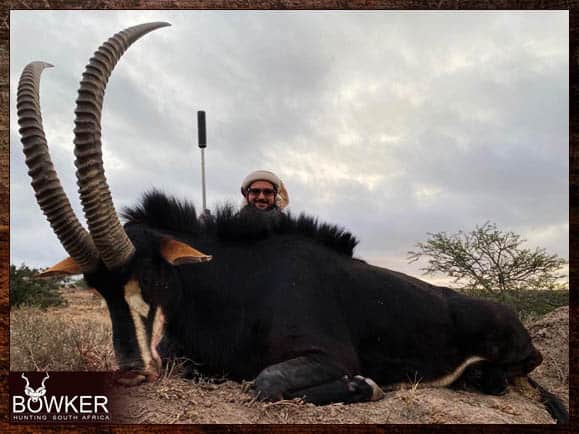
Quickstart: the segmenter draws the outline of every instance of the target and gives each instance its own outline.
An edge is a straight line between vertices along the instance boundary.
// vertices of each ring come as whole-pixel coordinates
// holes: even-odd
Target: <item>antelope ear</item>
[[[163,238],[160,243],[161,255],[167,262],[173,265],[189,264],[210,261],[212,257],[201,252],[184,243],[178,241],[171,238]]]
[[[82,274],[81,268],[79,266],[70,256],[54,265],[43,271],[37,274],[35,277],[56,277],[66,275],[77,275]]]

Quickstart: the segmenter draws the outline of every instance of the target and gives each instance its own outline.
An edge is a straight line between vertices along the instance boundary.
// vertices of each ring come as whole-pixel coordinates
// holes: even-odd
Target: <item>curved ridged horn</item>
[[[35,192],[37,201],[63,246],[68,253],[84,272],[95,270],[99,257],[98,252],[89,234],[82,226],[77,218],[61,185],[51,160],[43,127],[39,99],[39,89],[40,77],[44,68],[53,66],[44,62],[32,62],[25,67],[20,77],[17,94],[17,106],[19,129],[30,177],[32,178],[31,184]]]
[[[77,102],[74,135],[78,186],[81,200],[90,232],[105,265],[110,269],[118,267],[128,262],[136,250],[124,230],[116,213],[104,171],[101,147],[101,114],[106,85],[111,73],[119,59],[132,43],[150,31],[170,25],[162,22],[154,22],[130,27],[114,35],[97,50],[87,65],[80,84]]]

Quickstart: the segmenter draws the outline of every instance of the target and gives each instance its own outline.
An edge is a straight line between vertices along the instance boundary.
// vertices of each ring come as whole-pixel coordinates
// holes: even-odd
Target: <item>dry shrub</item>
[[[110,326],[105,323],[88,319],[71,321],[71,318],[63,318],[56,312],[50,310],[46,311],[35,308],[12,309],[10,316],[11,323],[10,328],[11,332],[10,341],[11,370],[16,371],[28,370],[35,371],[53,370],[58,371],[109,371],[114,369],[115,363]]]

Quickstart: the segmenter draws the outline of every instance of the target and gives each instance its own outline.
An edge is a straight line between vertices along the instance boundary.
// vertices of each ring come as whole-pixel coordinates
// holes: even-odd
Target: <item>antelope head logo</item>
[[[25,390],[25,394],[33,401],[31,402],[36,402],[42,397],[46,394],[45,381],[49,378],[49,374],[47,372],[45,378],[43,379],[40,387],[36,389],[32,388],[27,377],[22,372],[21,376],[26,382]]]

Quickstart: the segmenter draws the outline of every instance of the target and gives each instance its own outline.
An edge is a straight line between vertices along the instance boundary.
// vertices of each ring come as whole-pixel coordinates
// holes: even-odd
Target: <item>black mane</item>
[[[139,204],[132,208],[124,208],[121,214],[128,224],[142,223],[155,229],[190,234],[194,236],[213,236],[225,241],[251,242],[263,239],[273,235],[294,234],[313,239],[341,254],[351,256],[358,241],[352,234],[337,226],[325,223],[320,223],[317,218],[302,213],[296,218],[291,213],[265,212],[246,207],[241,211],[229,204],[217,208],[215,215],[203,225],[198,217],[194,205],[187,201],[181,201],[173,197],[169,197],[157,190],[153,190],[144,194]]]

